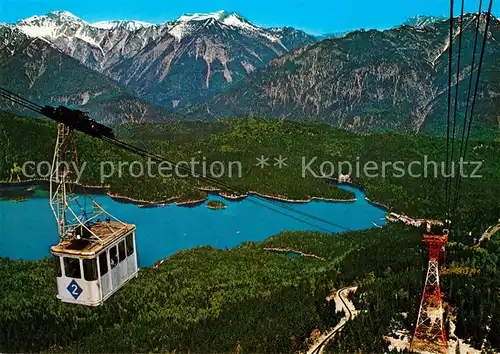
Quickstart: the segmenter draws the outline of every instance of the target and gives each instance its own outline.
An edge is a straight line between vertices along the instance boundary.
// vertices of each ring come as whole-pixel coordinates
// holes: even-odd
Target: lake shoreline
[[[256,211],[252,199],[258,197],[277,201],[281,204],[289,201],[281,196],[252,192],[245,197],[246,201],[227,201],[228,212],[216,212],[210,208],[209,202],[225,204],[225,197],[212,197],[221,193],[212,190],[207,197],[200,200],[174,201],[178,198],[172,198],[162,201],[165,206],[180,206],[184,208],[156,208],[160,204],[137,200],[108,191],[100,196],[95,195],[96,201],[103,204],[111,212],[142,227],[141,235],[138,239],[138,247],[145,247],[140,243],[151,244],[147,239],[149,234],[156,235],[154,247],[149,250],[146,246],[140,258],[142,268],[154,268],[180,251],[207,246],[222,249],[238,247],[242,242],[254,242],[259,243],[280,232],[288,230],[315,230],[320,231],[322,227],[310,224],[306,226],[295,217],[289,218],[285,215],[266,215],[270,213],[259,209],[258,213],[270,218],[274,222],[257,224],[249,220],[249,216]],[[373,229],[376,225],[372,222],[384,219],[387,213],[379,207],[368,205],[363,194],[355,187],[346,185],[340,187],[356,197],[349,201],[330,198],[311,198],[307,200],[293,200],[292,202],[303,204],[312,201],[318,201],[296,209],[300,213],[309,211],[313,215],[334,221],[352,223],[346,227],[353,230]],[[43,220],[53,228],[45,192],[43,198],[37,191],[30,192],[35,196],[25,213],[40,217],[39,210],[42,204],[46,215]],[[267,249],[271,252],[296,254],[302,257],[311,257],[320,260],[324,259],[313,254],[300,254],[293,246],[288,249]],[[18,247],[13,247],[12,251],[1,255],[13,257],[9,259],[23,259],[24,256],[17,251]],[[6,224],[7,229],[18,230],[18,226],[11,222]],[[8,203],[6,212],[19,212],[15,205],[10,209]],[[46,244],[37,253],[41,257],[45,256]],[[142,204],[137,207],[118,206],[122,204]],[[199,222],[190,223],[194,214]],[[140,209],[149,207],[156,209],[150,211]],[[196,210],[182,210],[194,206]],[[172,247],[172,236],[177,243]],[[337,233],[342,230],[326,232]],[[33,205],[37,205],[38,209],[33,209]]]
[[[322,197],[310,197],[312,198],[302,200],[298,199],[289,199],[285,197],[281,196],[277,196],[265,194],[253,191],[250,191],[249,194],[258,196],[263,198],[290,203],[301,204],[305,204],[309,203],[313,201],[324,201],[328,202],[349,203],[356,202],[357,200],[356,198],[346,199],[337,199]]]
[[[201,205],[208,200],[208,196],[198,200],[178,201],[179,197],[172,197],[165,200],[157,201],[152,201],[137,199],[123,195],[110,193],[110,185],[89,185],[74,183],[74,185],[80,188],[85,188],[88,192],[100,194],[105,194],[109,197],[119,202],[135,204],[141,207],[158,207],[167,206],[173,203],[177,206],[182,206],[189,207]],[[319,201],[345,203],[352,203],[357,201],[357,198],[345,199],[340,199],[321,197],[311,197],[307,199],[296,199],[288,198],[284,196],[262,193],[255,191],[251,191],[247,194],[243,195],[230,195],[216,188],[199,187],[198,189],[203,192],[219,196],[230,201],[242,201],[252,195],[271,200],[289,203],[300,204],[305,204],[314,201]],[[35,179],[18,182],[0,182],[0,191],[5,190],[9,191],[17,188],[42,186],[40,187],[49,189],[50,181],[43,179]],[[358,185],[345,184],[363,191]],[[376,206],[382,205],[372,202],[365,198]],[[384,209],[389,210],[384,205]]]
[[[105,194],[112,199],[119,202],[130,204],[134,204],[141,207],[146,206],[144,207],[151,206],[151,207],[158,206],[165,206],[170,204],[175,201],[179,197],[173,197],[169,199],[163,201],[157,202],[151,202],[143,200],[139,200],[131,198],[126,196],[122,196],[117,194],[112,194],[109,192]]]
[[[392,209],[385,205],[384,204],[372,201],[367,197],[365,197],[365,199],[368,203],[389,213]]]
[[[320,201],[342,203],[352,203],[357,201],[357,198],[345,199],[337,199],[321,197],[313,197],[305,200],[295,199],[290,199],[280,196],[275,196],[252,191],[243,196],[229,197],[216,190],[210,190],[210,191],[199,189],[208,194],[216,195],[228,200],[236,202],[244,200],[251,196],[257,196],[266,199],[288,203],[301,204],[306,204],[315,201]],[[173,197],[164,201],[154,202],[134,199],[126,196],[117,195],[106,193],[109,197],[119,201],[123,200],[141,206],[160,207],[169,205],[173,203],[177,206],[184,206],[188,207],[201,205],[209,199],[208,197],[199,200],[177,201],[178,197]],[[376,203],[372,203],[376,206]]]
[[[50,188],[50,180],[46,179],[30,179],[32,180],[27,180],[19,182],[0,182],[0,191],[3,189],[17,188],[28,187],[35,187],[39,186],[43,188]],[[85,188],[92,192],[97,193],[101,192],[102,193],[107,193],[111,187],[108,185],[92,185],[77,183],[71,183],[71,185],[81,188]]]
[[[200,205],[207,201],[209,199],[208,196],[207,197],[199,200],[192,200],[188,201],[176,202],[175,203],[176,206],[187,207],[195,207]]]

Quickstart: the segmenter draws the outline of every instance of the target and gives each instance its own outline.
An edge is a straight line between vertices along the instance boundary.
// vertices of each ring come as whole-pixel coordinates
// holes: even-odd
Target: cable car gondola
[[[70,118],[62,115],[58,125],[58,132],[52,166],[50,182],[50,205],[57,222],[60,242],[50,250],[54,258],[57,271],[57,282],[58,298],[63,302],[94,306],[100,305],[128,281],[137,275],[138,267],[135,236],[137,231],[135,225],[125,223],[119,220],[103,209],[100,205],[84,192],[83,196],[76,193],[70,166],[78,166],[78,158],[73,128],[63,122]],[[86,120],[87,127],[95,128],[91,121]],[[83,124],[77,125],[80,129],[88,129],[82,128]]]

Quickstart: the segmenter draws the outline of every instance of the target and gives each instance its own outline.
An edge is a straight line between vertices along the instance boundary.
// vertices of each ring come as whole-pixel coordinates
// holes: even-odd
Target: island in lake
[[[227,207],[227,205],[220,201],[216,200],[209,200],[207,204],[207,208],[216,210],[221,209],[226,209]]]

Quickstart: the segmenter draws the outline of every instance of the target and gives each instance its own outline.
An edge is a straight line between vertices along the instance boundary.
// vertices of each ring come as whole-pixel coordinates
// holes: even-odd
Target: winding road
[[[335,297],[339,299],[343,309],[345,313],[345,317],[343,317],[340,321],[332,330],[327,333],[314,345],[308,350],[307,354],[321,354],[323,351],[327,343],[344,327],[347,322],[355,317],[358,313],[355,308],[353,304],[347,298],[347,294],[352,291],[356,291],[358,287],[346,287],[341,289],[336,293]]]
[[[479,240],[475,247],[479,247],[484,240],[489,240],[493,235],[499,231],[500,231],[500,224],[497,224],[499,225],[489,227],[484,233],[480,239]]]

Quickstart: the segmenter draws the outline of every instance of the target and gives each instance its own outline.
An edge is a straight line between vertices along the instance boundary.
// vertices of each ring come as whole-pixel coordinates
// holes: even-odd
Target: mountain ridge
[[[130,95],[125,89],[111,79],[84,66],[73,58],[68,56],[50,42],[39,37],[33,38],[27,36],[17,29],[8,27],[0,27],[0,85],[42,105],[64,105],[90,111],[95,118],[108,124],[113,124],[131,122],[139,123],[148,121],[159,122],[171,117],[171,113],[161,108]],[[0,99],[0,109],[33,116],[33,112],[24,110],[20,107]]]
[[[444,131],[448,69],[447,57],[449,21],[435,23],[423,28],[403,26],[388,30],[354,31],[341,38],[328,39],[297,50],[272,61],[267,69],[261,71],[242,84],[204,104],[180,111],[191,119],[206,117],[214,118],[260,116],[268,117],[323,121],[340,128],[358,132],[381,131],[394,131],[402,133],[438,133]],[[500,63],[500,49],[494,43],[500,40],[500,21],[491,21],[490,33],[480,85],[476,112],[478,117],[474,124],[478,134],[490,136],[498,134],[500,118],[496,114],[499,106],[500,78],[496,69]],[[464,21],[464,37],[461,72],[461,81],[458,112],[463,115],[470,66],[476,19],[478,15],[468,14]],[[457,43],[454,47],[453,62],[456,66]],[[484,32],[485,22],[482,18],[480,31]],[[458,34],[458,22],[454,29]]]
[[[420,28],[435,24],[435,23],[445,21],[449,19],[448,17],[440,16],[422,15],[418,15],[409,18],[402,24],[404,25],[414,27],[418,27]]]
[[[129,91],[140,98],[151,101],[173,110],[199,103],[229,89],[235,84],[243,80],[257,68],[264,67],[272,60],[301,46],[316,42],[316,38],[291,27],[267,29],[256,26],[240,15],[224,11],[206,14],[185,14],[175,20],[156,25],[116,20],[110,22],[91,24],[66,11],[57,11],[41,16],[35,16],[22,20],[11,26],[20,30],[29,36],[42,38],[52,43],[66,54],[78,60],[84,65],[105,75],[115,81],[127,87]]]
[[[65,11],[56,11],[43,16],[35,16],[18,21],[18,25],[0,26],[0,70],[16,50],[16,36],[26,36],[19,42],[33,40],[44,42],[44,46],[77,61],[84,68],[103,76],[95,79],[100,83],[109,82],[110,95],[90,96],[94,101],[86,103],[81,98],[72,104],[85,105],[100,113],[113,110],[113,104],[120,106],[123,121],[159,121],[176,116],[157,106],[166,107],[190,119],[259,115],[267,117],[320,120],[341,128],[359,132],[386,130],[408,133],[435,132],[442,128],[443,103],[447,80],[447,58],[449,21],[420,15],[412,19],[414,25],[403,25],[387,30],[358,30],[320,41],[315,37],[291,27],[263,28],[254,25],[241,15],[225,11],[203,14],[197,13],[181,15],[178,19],[158,25],[120,20],[109,21],[96,27]],[[479,111],[482,116],[485,131],[494,131],[497,118],[494,114],[499,81],[496,46],[489,46],[484,71],[487,78],[481,90]],[[475,28],[476,14],[465,14],[464,49],[471,52],[472,32]],[[491,22],[489,40],[495,42],[499,37],[500,20]],[[36,68],[41,59],[35,55],[29,60],[23,57],[21,61],[23,67]],[[469,68],[463,63],[461,80],[466,80]],[[18,34],[10,37],[1,35],[10,30]],[[126,114],[125,107],[132,107],[133,117]],[[458,22],[455,18],[455,42],[458,34]],[[14,74],[4,69],[6,79]],[[464,63],[471,62],[466,51]],[[61,86],[72,93],[73,87]],[[484,32],[484,17],[480,26]],[[66,67],[76,68],[73,62]],[[460,92],[461,101],[466,93]],[[50,58],[58,58],[53,52]]]

